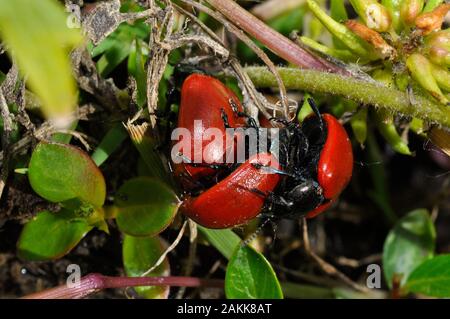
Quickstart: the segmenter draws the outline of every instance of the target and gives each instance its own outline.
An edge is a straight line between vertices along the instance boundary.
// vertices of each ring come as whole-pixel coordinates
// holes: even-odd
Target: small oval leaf
[[[405,283],[410,273],[421,263],[432,256],[434,251],[436,235],[434,225],[426,209],[419,209],[413,211],[398,221],[394,228],[390,232],[385,240],[383,252],[383,266],[386,280],[389,287],[391,287],[394,275],[401,276],[401,284]]]
[[[136,237],[125,235],[123,246],[123,262],[125,270],[127,276],[136,277],[140,276],[153,266],[164,252],[164,246],[158,237]],[[134,288],[138,294],[147,299],[165,299],[168,297],[170,288],[169,286],[148,286],[146,287],[138,287]],[[154,269],[147,277],[160,276],[170,276],[170,266],[167,257],[166,257],[161,265]]]
[[[228,264],[225,281],[225,291],[227,298],[232,299],[283,299],[281,287],[274,271],[269,263],[262,254],[258,253],[254,249],[247,246],[239,245],[230,260]]]
[[[116,204],[118,208],[118,214],[116,219],[119,229],[126,234],[134,236],[153,236],[158,234],[168,227],[173,220],[177,212],[179,204],[175,193],[168,187],[157,179],[145,177],[139,177],[128,181],[120,188],[116,196]]]
[[[48,211],[42,211],[33,219],[27,223],[23,229],[18,242],[18,253],[21,258],[28,260],[38,261],[56,259],[62,257],[75,247],[78,243],[92,228],[85,219],[74,219],[72,213],[66,210],[63,210],[57,213],[52,213]]]
[[[102,173],[88,155],[80,149],[70,145],[64,144],[40,142],[34,150],[30,161],[28,175],[30,183],[34,191],[42,197],[52,202],[61,202],[76,199],[91,204],[96,207],[101,207],[104,202],[106,194],[106,187],[104,178]]]
[[[437,256],[424,262],[415,269],[410,275],[406,284],[406,289],[411,292],[424,294],[429,296],[445,298],[450,297],[450,254],[446,254]]]

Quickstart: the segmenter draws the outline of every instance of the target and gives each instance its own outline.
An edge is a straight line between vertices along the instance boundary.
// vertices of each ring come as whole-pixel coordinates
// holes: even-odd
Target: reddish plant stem
[[[262,43],[272,51],[289,62],[294,64],[302,68],[313,69],[345,75],[351,75],[348,71],[337,66],[319,57],[313,55],[270,27],[247,11],[241,7],[236,2],[229,0],[207,0],[212,6],[240,28],[244,30]]]
[[[113,288],[121,288],[143,286],[169,286],[192,287],[208,287],[223,288],[224,284],[223,280],[207,279],[202,279],[194,277],[171,276],[167,277],[118,277],[106,276],[97,273],[93,273],[82,277],[79,284],[74,287],[68,287],[67,285],[63,285],[53,288],[22,297],[24,299],[80,299],[104,289]]]

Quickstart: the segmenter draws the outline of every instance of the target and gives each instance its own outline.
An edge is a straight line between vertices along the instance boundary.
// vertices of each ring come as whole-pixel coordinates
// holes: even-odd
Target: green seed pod
[[[367,119],[368,109],[367,107],[363,107],[357,111],[353,116],[350,121],[350,123],[354,135],[359,144],[360,144],[362,148],[367,138]]]
[[[337,38],[343,42],[348,48],[357,54],[363,57],[374,58],[371,52],[369,45],[363,40],[352,32],[345,26],[337,22],[325,13],[316,2],[311,0],[306,0],[309,8],[328,30],[331,33]]]
[[[450,51],[445,48],[438,46],[434,46],[429,49],[429,57],[432,62],[439,65],[444,66],[450,67]]]
[[[330,14],[331,18],[340,23],[345,22],[348,18],[348,17],[345,6],[345,2],[341,0],[331,0],[330,3]],[[346,45],[336,37],[333,34],[333,43],[335,48],[340,49],[345,49]]]
[[[422,120],[417,118],[413,118],[409,124],[409,126],[410,130],[414,132],[418,135],[425,137],[424,130],[425,132],[425,128],[424,121]]]
[[[381,3],[386,8],[390,15],[391,19],[391,26],[395,31],[399,31],[401,26],[400,19],[400,7],[402,0],[382,0]]]
[[[380,32],[384,32],[388,31],[391,25],[391,18],[389,12],[386,7],[379,3],[375,0],[350,0],[350,2],[354,8],[357,13],[368,27],[376,31]]]
[[[307,46],[315,50],[330,56],[346,61],[356,61],[359,57],[353,54],[353,53],[348,50],[344,49],[337,49],[331,48],[327,46],[317,42],[307,37],[301,36],[303,37],[300,37],[301,42]],[[361,59],[358,60],[361,62]]]
[[[442,103],[446,105],[449,101],[443,94],[438,85],[432,73],[432,65],[430,61],[425,57],[420,54],[416,53],[409,56],[406,61],[406,64],[414,80],[415,80],[427,91],[434,97]]]
[[[398,133],[394,123],[393,122],[393,116],[387,110],[383,109],[379,109],[374,111],[374,118],[378,129],[381,134],[396,152],[406,155],[412,155],[407,144]],[[391,71],[386,69],[382,69],[375,71],[372,75],[372,77],[390,87],[394,86],[394,80]]]
[[[444,48],[450,51],[450,29],[447,29],[435,32],[425,37],[425,46],[428,48],[432,48],[430,47],[436,46]]]
[[[381,109],[374,112],[374,118],[378,129],[380,133],[392,148],[397,152],[401,154],[408,155],[412,154],[406,142],[402,138],[398,132],[393,122],[393,118],[390,114],[389,115],[385,109]]]
[[[450,72],[445,67],[445,69],[433,64],[431,64],[432,73],[436,81],[440,88],[448,92],[450,92]]]
[[[424,0],[403,0],[400,7],[400,17],[402,21],[404,24],[409,26],[414,24],[416,18],[421,12],[423,8],[424,2]]]

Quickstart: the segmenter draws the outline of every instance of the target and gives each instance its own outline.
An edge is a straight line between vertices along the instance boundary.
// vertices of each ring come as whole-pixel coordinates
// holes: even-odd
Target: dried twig
[[[149,40],[149,46],[150,50],[149,57],[149,61],[147,71],[147,105],[150,116],[150,123],[153,134],[156,139],[159,140],[159,136],[156,125],[156,113],[158,102],[158,94],[159,84],[163,76],[167,64],[170,51],[170,45],[163,45],[164,41],[171,36],[173,19],[171,16],[173,15],[172,6],[169,4],[164,11],[164,15],[163,19],[153,16],[148,19],[151,30]],[[149,9],[156,10],[157,6],[154,0],[148,0]],[[170,28],[164,24],[169,22]],[[163,32],[166,26],[166,31],[163,37]]]
[[[336,259],[336,261],[339,265],[343,266],[347,266],[352,268],[356,268],[360,267],[364,265],[370,264],[381,260],[382,256],[381,254],[373,254],[358,260],[345,257],[346,256],[341,256]]]
[[[184,266],[183,276],[190,276],[192,273],[196,256],[197,249],[198,237],[197,224],[193,221],[189,219],[188,221],[190,233],[189,241],[189,243],[190,241],[188,258]],[[182,299],[187,287],[180,287],[180,288],[177,293],[176,298],[177,299]]]
[[[116,113],[122,109],[124,104],[127,104],[118,96],[123,95],[120,91],[111,79],[106,80],[101,77],[97,70],[95,62],[92,60],[91,56],[85,47],[81,47],[72,52],[71,57],[73,68],[77,82],[80,88],[93,96],[99,104],[112,113]]]
[[[17,97],[18,113],[16,117],[16,118],[19,123],[27,129],[27,131],[34,132],[35,130],[35,125],[32,123],[28,114],[26,111],[26,79],[22,80],[20,84],[18,98]]]
[[[302,227],[304,246],[305,251],[317,264],[323,272],[329,275],[337,278],[349,286],[356,290],[364,293],[368,293],[369,289],[356,283],[340,271],[317,255],[311,248],[309,238],[306,218],[303,218],[300,222]]]
[[[59,133],[68,134],[79,140],[86,150],[89,151],[91,150],[91,147],[87,140],[89,140],[94,143],[97,142],[92,138],[90,137],[86,134],[74,130],[66,129],[59,129],[57,130],[56,130],[52,133]]]
[[[0,88],[0,106],[1,116],[3,120],[3,131],[1,139],[2,144],[3,156],[4,156],[0,179],[0,199],[1,197],[8,177],[9,171],[10,147],[10,136],[12,131],[12,127],[13,123],[5,97],[2,88]]]
[[[281,99],[281,103],[283,107],[285,117],[289,119],[289,102],[287,96],[286,89],[277,70],[275,66],[264,51],[260,48],[239,28],[229,21],[220,13],[212,10],[205,6],[200,3],[190,0],[181,0],[184,2],[206,13],[211,16],[218,21],[222,23],[224,27],[237,37],[253,50],[261,60],[265,63],[269,70],[275,76],[280,92]]]
[[[17,65],[13,61],[13,63],[10,69],[6,75],[6,77],[2,84],[1,83],[1,88],[5,99],[8,104],[10,104],[16,102],[16,97],[15,92],[16,84],[19,78],[19,71]]]
[[[15,143],[10,146],[10,157],[21,153],[25,151],[29,148],[33,141],[38,140],[44,140],[48,138],[52,134],[55,132],[55,129],[50,122],[44,122],[40,127],[35,130],[35,132],[27,132],[22,139]],[[97,109],[90,104],[86,104],[79,108],[75,114],[73,115],[75,119],[86,119],[88,115],[93,114]],[[3,150],[0,154],[0,164],[3,164],[4,154]]]
[[[262,96],[258,93],[253,83],[243,69],[236,57],[230,54],[229,59],[229,63],[234,72],[244,96],[244,105],[246,109],[246,113],[252,117],[257,120],[258,110],[268,119],[272,116],[266,110],[265,104],[262,100]],[[224,47],[223,41],[210,29],[201,21],[197,17],[178,5],[173,4],[174,8],[175,8],[182,14],[188,17],[204,31],[208,35],[213,39]]]
[[[185,221],[182,226],[177,237],[171,245],[167,248],[154,265],[142,274],[141,277],[145,277],[149,274],[159,266],[160,266],[168,254],[174,249],[175,249],[181,240],[185,230],[187,223],[187,221]]]
[[[160,11],[158,7],[152,7],[151,9],[143,11],[144,12],[121,13],[120,10],[121,5],[120,0],[114,0],[110,1],[105,1],[97,3],[93,9],[89,10],[82,18],[83,28],[89,37],[96,46],[98,44],[110,34],[115,31],[120,24],[125,21],[130,22],[134,20],[145,18],[156,15]]]

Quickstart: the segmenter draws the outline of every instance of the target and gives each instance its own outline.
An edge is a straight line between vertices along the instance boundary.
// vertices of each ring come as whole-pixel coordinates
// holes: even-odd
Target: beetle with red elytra
[[[273,219],[306,217],[311,218],[326,210],[338,197],[350,180],[353,167],[353,155],[350,141],[344,128],[335,117],[329,114],[320,114],[314,102],[309,100],[316,113],[307,117],[301,124],[295,119],[291,121],[272,119],[282,124],[279,139],[275,142],[279,148],[279,159],[270,153],[255,153],[239,166],[231,166],[185,163],[178,165],[175,171],[179,178],[181,170],[194,182],[199,182],[200,178],[214,176],[228,168],[226,177],[217,181],[215,185],[209,185],[198,195],[187,195],[181,207],[181,212],[203,226],[211,228],[228,228],[243,224],[261,214]],[[241,127],[247,125],[244,120],[243,109],[237,97],[224,85],[218,80],[208,76],[193,74],[186,79],[183,85],[178,125],[191,129],[194,120],[205,120],[208,125],[224,130],[228,127]],[[217,151],[225,153],[225,148]]]

